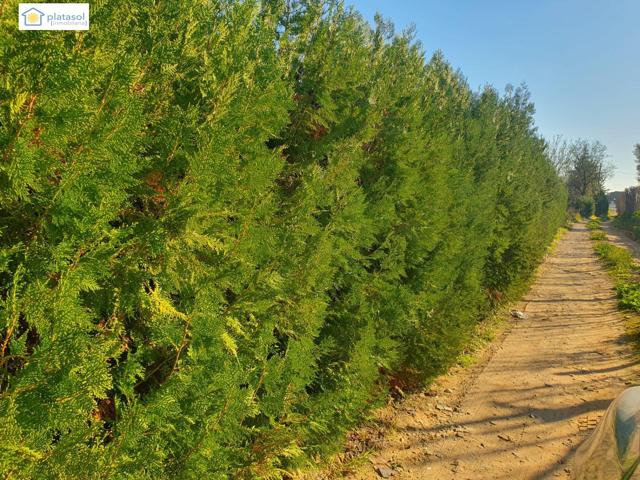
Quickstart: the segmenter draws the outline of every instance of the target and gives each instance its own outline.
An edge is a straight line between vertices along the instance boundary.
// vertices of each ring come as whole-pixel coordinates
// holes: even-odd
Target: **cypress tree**
[[[9,478],[281,478],[340,448],[345,433],[394,388],[405,389],[423,383],[450,365],[473,329],[499,299],[524,285],[562,220],[567,196],[547,157],[545,144],[533,127],[533,108],[525,89],[473,92],[440,52],[427,62],[411,31],[398,34],[380,17],[373,28],[340,1],[118,1],[92,3],[90,32],[18,32],[15,22],[16,0],[10,0],[0,14],[0,362],[0,470]]]

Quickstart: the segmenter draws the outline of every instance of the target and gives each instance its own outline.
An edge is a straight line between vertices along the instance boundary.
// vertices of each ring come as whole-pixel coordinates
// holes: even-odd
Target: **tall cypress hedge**
[[[395,34],[391,25],[378,19],[374,28],[339,1],[167,0],[117,0],[92,2],[89,32],[18,32],[16,18],[18,0],[6,0],[0,10],[0,473],[10,479],[70,478],[149,479],[279,478],[338,449],[345,432],[394,385],[418,385],[446,368],[465,343],[474,325],[529,277],[564,216],[566,193],[548,160],[545,145],[533,126],[533,108],[525,89],[473,91],[439,53],[428,61],[410,33]]]

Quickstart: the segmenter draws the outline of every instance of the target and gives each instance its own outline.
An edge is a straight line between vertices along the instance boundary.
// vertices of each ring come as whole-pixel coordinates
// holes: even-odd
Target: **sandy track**
[[[602,225],[607,234],[608,240],[615,245],[629,249],[633,254],[636,260],[640,259],[640,245],[632,239],[630,233],[612,226],[609,222],[602,223]]]
[[[628,385],[640,381],[640,369],[625,338],[623,314],[617,311],[612,281],[594,254],[589,234],[582,223],[564,236],[554,253],[550,255],[540,269],[535,284],[517,308],[526,312],[528,318],[516,321],[511,330],[485,352],[485,359],[473,369],[457,369],[440,379],[429,392],[412,396],[402,403],[381,410],[376,424],[385,434],[380,450],[352,478],[366,479],[377,478],[376,465],[386,475],[392,472],[394,479],[522,479],[571,478],[573,452],[593,427],[612,399]]]

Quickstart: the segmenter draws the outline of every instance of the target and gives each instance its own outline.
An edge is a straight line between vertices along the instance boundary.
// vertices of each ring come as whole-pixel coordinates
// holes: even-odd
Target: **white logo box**
[[[89,30],[89,3],[20,3],[18,14],[19,30]]]

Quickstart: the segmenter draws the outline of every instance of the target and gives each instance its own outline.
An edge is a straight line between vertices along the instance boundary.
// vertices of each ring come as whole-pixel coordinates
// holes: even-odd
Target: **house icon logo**
[[[22,13],[24,20],[24,26],[42,26],[42,17],[46,14],[37,9],[32,7]]]

